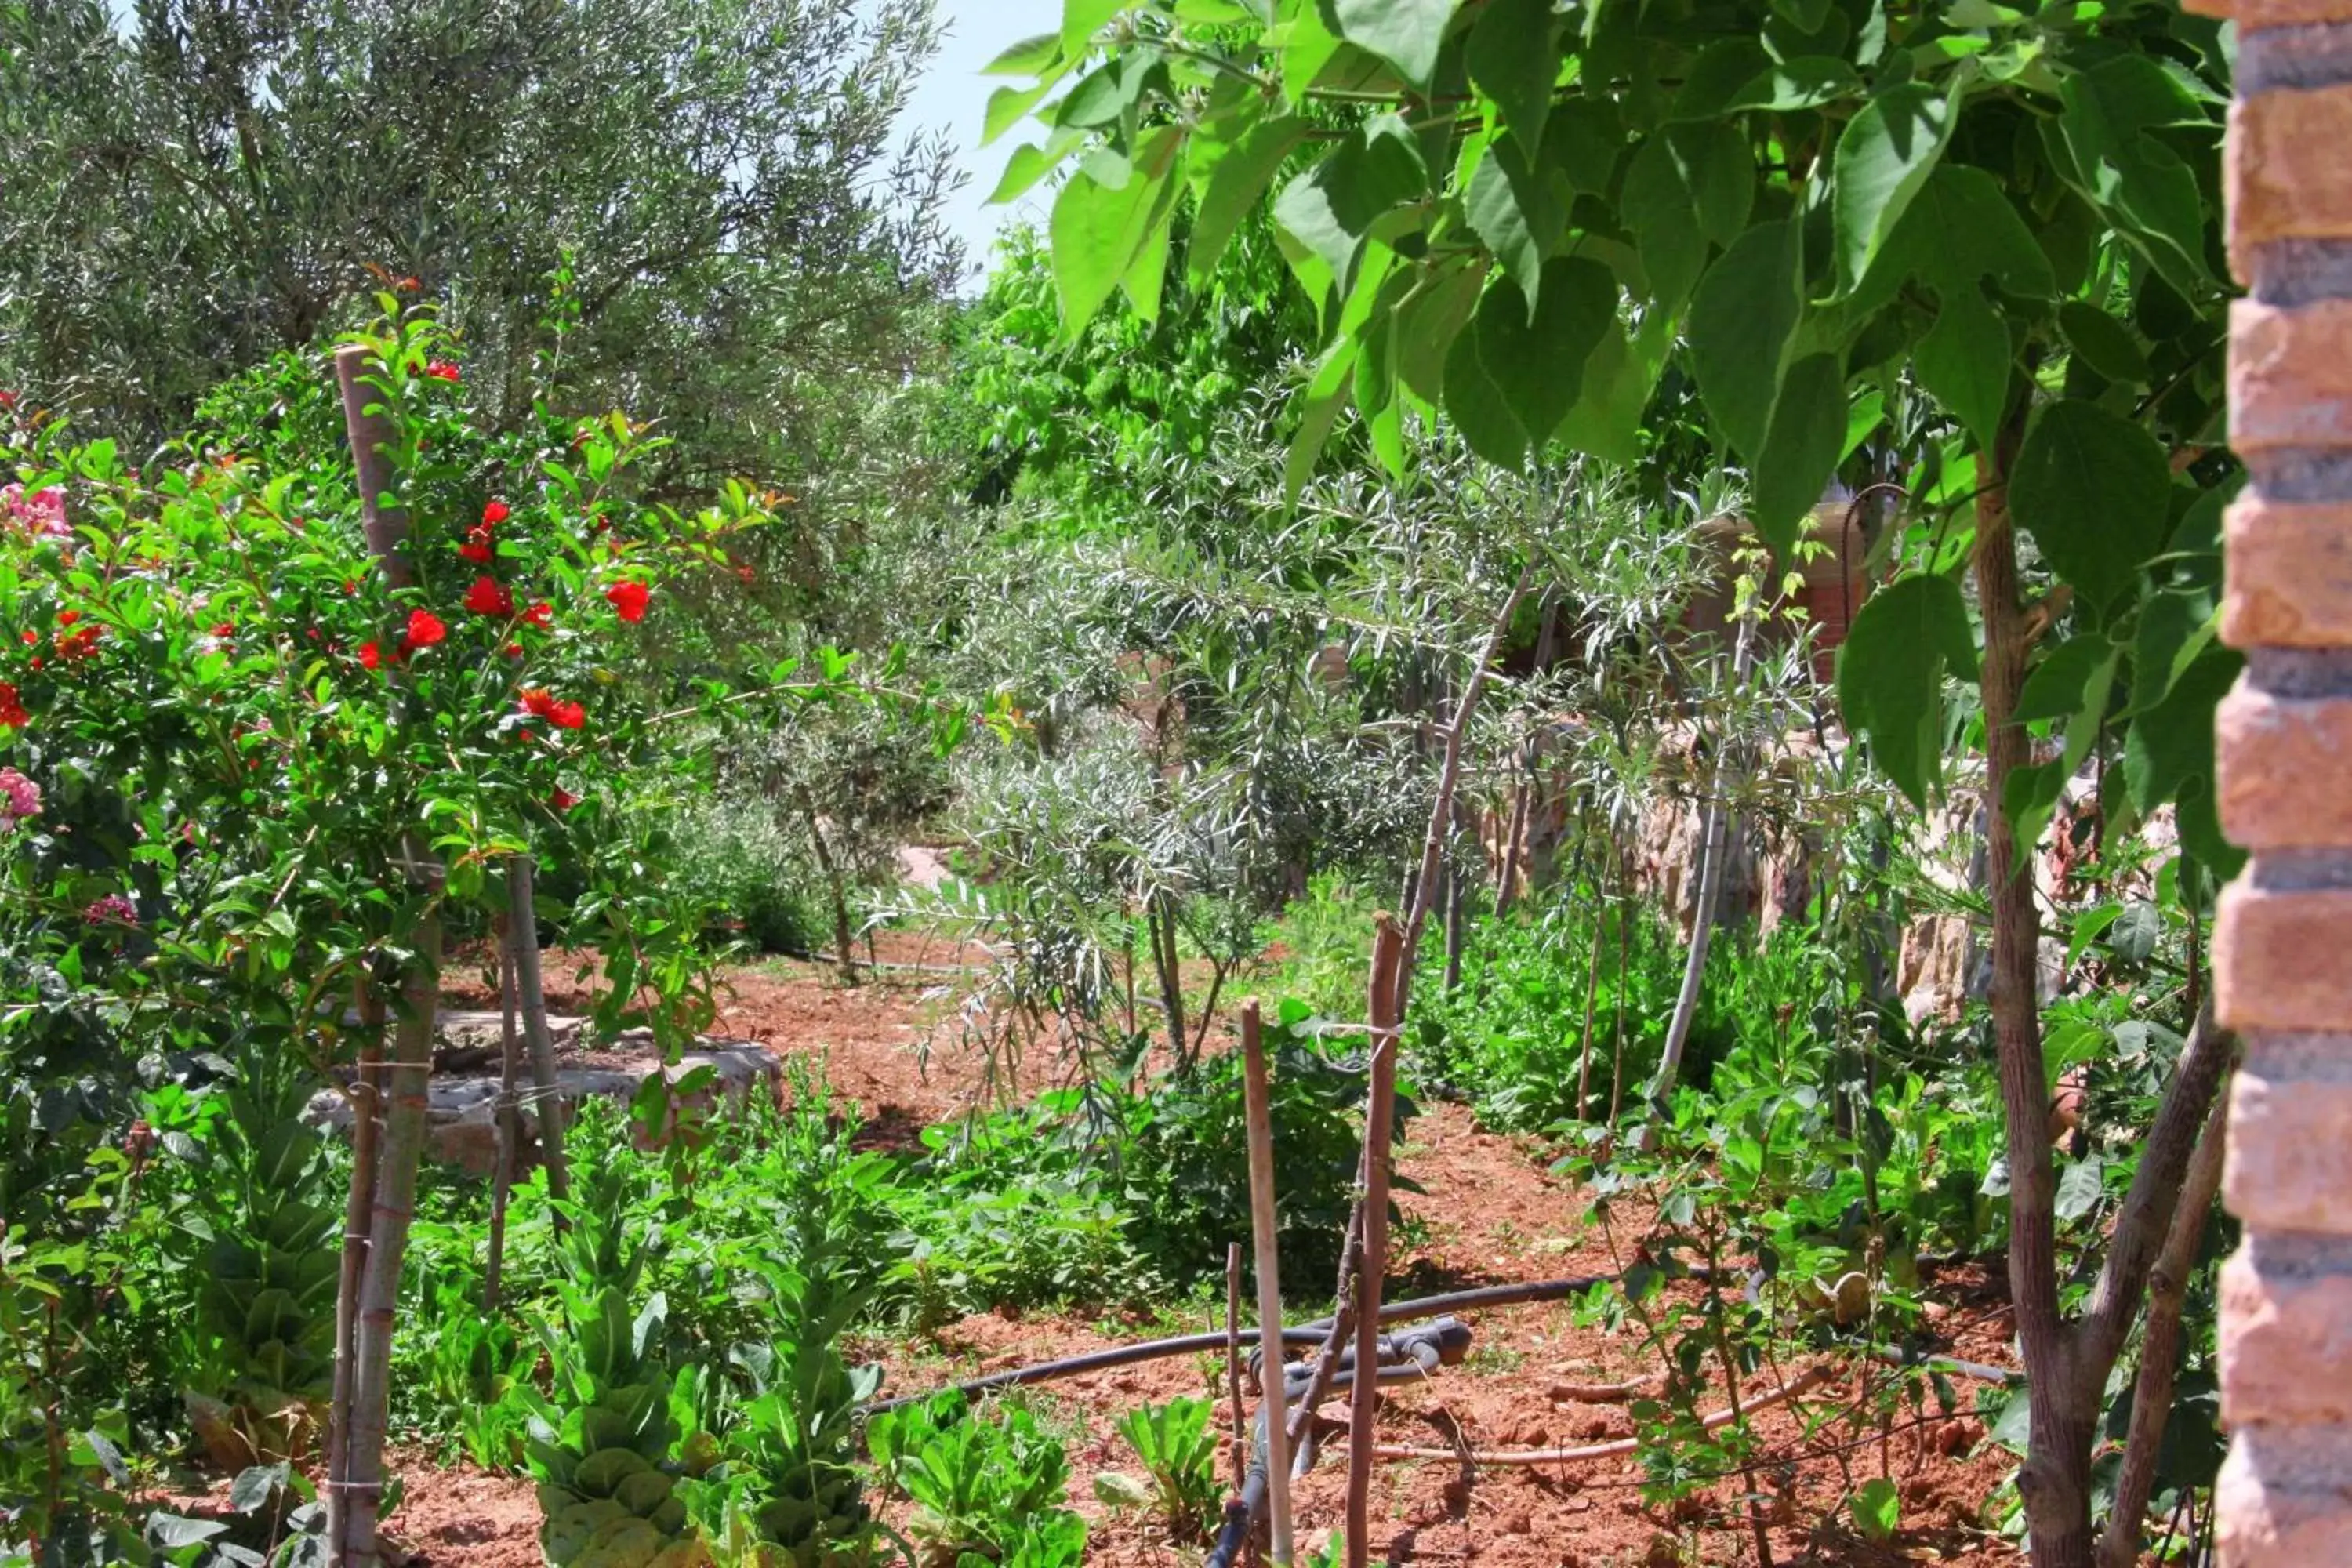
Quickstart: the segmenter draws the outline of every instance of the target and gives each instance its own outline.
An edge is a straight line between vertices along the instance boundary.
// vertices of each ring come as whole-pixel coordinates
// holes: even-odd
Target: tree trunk
[[[1176,1062],[1183,1062],[1187,1053],[1187,1037],[1181,970],[1181,958],[1172,899],[1164,889],[1155,889],[1147,904],[1149,929],[1160,987],[1171,1056]]]
[[[801,796],[804,822],[818,866],[826,881],[835,930],[837,965],[845,984],[855,984],[858,982],[845,883],[821,828],[813,801],[803,790]]]
[[[520,1014],[530,1061],[538,1115],[541,1151],[551,1196],[560,1199],[568,1197],[568,1163],[565,1152],[566,1114],[560,1095],[543,988],[533,892],[534,863],[529,855],[516,855],[508,861],[509,897],[508,951],[515,970]],[[567,1224],[558,1213],[559,1229]]]
[[[2218,1093],[2194,1154],[2159,1259],[2150,1276],[2149,1299],[2126,1446],[2116,1482],[2116,1500],[2097,1552],[2098,1568],[2135,1568],[2141,1556],[2145,1517],[2153,1489],[2163,1435],[2171,1409],[2179,1348],[2179,1332],[2188,1288],[2222,1174],[2228,1110],[2226,1095]]]
[[[2005,1115],[2011,1191],[2010,1287],[2031,1401],[2029,1451],[2019,1478],[2035,1568],[2091,1568],[2090,1459],[2097,1411],[2095,1389],[2086,1389],[2061,1320],[2055,1253],[2054,1188],[2036,985],[2039,921],[2027,846],[2021,847],[2001,805],[2009,778],[2029,762],[2026,733],[2012,721],[2029,648],[2019,597],[2014,537],[2006,492],[2007,475],[2022,435],[2025,407],[2021,403],[1990,457],[1990,480],[1978,498],[1975,567],[1986,642],[1979,675],[1987,752],[1986,809],[1993,940],[1991,998]]]
[[[1619,899],[1619,939],[1611,1099],[1608,1125],[1613,1128],[1621,1112],[1628,1002],[1627,993],[1634,904],[1630,889],[1632,871],[1627,868],[1623,883],[1628,889]]]
[[[1700,877],[1684,977],[1664,1044],[1661,1063],[1648,1092],[1661,1114],[1675,1087],[1699,999],[1728,848],[1726,839],[1729,816],[1726,787],[1737,782],[1738,769],[1727,741],[1711,773],[1708,799],[1702,816]],[[1753,616],[1741,620],[1733,663],[1734,687],[1744,685],[1753,662]]]
[[[1507,914],[1516,894],[1519,877],[1523,838],[1527,830],[1532,785],[1532,777],[1522,777],[1513,790],[1513,802],[1507,829],[1504,855],[1496,896],[1495,911],[1498,917]],[[1531,774],[1533,766],[1530,761],[1527,771]]]
[[[1590,1080],[1592,1054],[1592,1035],[1607,921],[1607,907],[1605,899],[1594,899],[1594,930],[1589,965],[1586,1004],[1583,1012],[1582,1039],[1580,1058],[1575,1116],[1580,1122],[1590,1120]]]
[[[1444,989],[1449,995],[1458,988],[1466,938],[1466,903],[1467,883],[1463,847],[1465,811],[1457,791],[1454,805],[1454,831],[1446,871],[1446,910],[1445,914]]]

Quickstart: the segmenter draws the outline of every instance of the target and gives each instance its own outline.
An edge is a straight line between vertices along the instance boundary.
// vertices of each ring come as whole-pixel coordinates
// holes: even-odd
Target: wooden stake
[[[1272,1560],[1277,1568],[1290,1568],[1293,1559],[1290,1468],[1278,1257],[1278,1228],[1274,1173],[1269,1079],[1258,1001],[1254,997],[1243,1004],[1240,1030],[1244,1058],[1245,1112],[1250,1175],[1250,1193],[1260,1342],[1260,1407],[1265,1429],[1267,1489]]]
[[[507,921],[500,918],[495,924],[499,942],[499,990],[501,1008],[500,1084],[495,1116],[496,1149],[485,1287],[485,1312],[495,1314],[499,1301],[507,1213],[520,1148],[520,1118],[517,1098],[518,1060],[517,984]]]
[[[523,1035],[528,1047],[538,1108],[541,1149],[551,1197],[568,1198],[568,1163],[565,1153],[566,1119],[558,1087],[551,1037],[548,1023],[538,942],[533,888],[534,862],[530,855],[516,855],[508,859],[509,900],[508,950],[514,966]],[[555,1220],[560,1230],[568,1225],[559,1211]]]
[[[1378,1392],[1379,1309],[1386,1260],[1396,1063],[1401,1038],[1401,981],[1408,955],[1405,934],[1391,914],[1377,915],[1368,1012],[1371,1055],[1370,1084],[1364,1130],[1363,1258],[1357,1274],[1356,1341],[1350,1405],[1350,1457],[1347,1499],[1346,1558],[1349,1568],[1366,1568],[1370,1546],[1369,1494],[1372,1467]]]

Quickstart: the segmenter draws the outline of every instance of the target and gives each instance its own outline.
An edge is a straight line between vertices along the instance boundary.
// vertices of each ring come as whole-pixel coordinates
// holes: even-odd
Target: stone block
[[[2233,268],[2243,278],[2252,277],[2251,249],[2282,238],[2352,238],[2352,173],[2344,163],[2341,152],[2352,137],[2352,85],[2315,89],[2274,90],[2239,100],[2230,108],[2224,164]]]
[[[2221,820],[2231,842],[2252,850],[2311,847],[2352,847],[2352,699],[2296,700],[2275,697],[2241,681],[2221,704],[2217,718],[2217,775]]]
[[[2222,1191],[2228,1207],[2250,1227],[2328,1236],[2352,1235],[2352,1205],[2344,1201],[2352,1189],[2352,1082],[2341,1077],[2268,1077],[2249,1067],[2241,1068],[2231,1082],[2230,1141]]]
[[[2329,300],[2291,309],[2242,299],[2231,305],[2231,340],[2228,377],[2231,443],[2241,454],[2282,448],[2323,448],[2352,446],[2352,300]]]
[[[2242,879],[2224,889],[2216,916],[2212,952],[2216,1005],[2221,1024],[2231,1029],[2323,1033],[2352,1028],[2352,889],[2273,890],[2255,888]],[[2311,780],[2308,789],[2345,788],[2345,781]]]
[[[2248,499],[2231,505],[2225,519],[2226,593],[2222,608],[2221,637],[2232,647],[2352,646],[2352,500],[2336,504],[2294,504]]]
[[[2221,1376],[2224,1419],[2234,1426],[2257,1422],[2339,1422],[2352,1419],[2352,1272],[2318,1272],[2263,1266],[2257,1249],[2242,1249],[2224,1265],[2221,1279]]]

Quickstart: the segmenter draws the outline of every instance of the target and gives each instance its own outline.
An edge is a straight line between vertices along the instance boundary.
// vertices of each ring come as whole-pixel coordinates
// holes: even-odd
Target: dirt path
[[[1831,1419],[1864,1393],[1850,1370],[1803,1403],[1758,1418],[1775,1563],[1852,1565],[1929,1562],[1989,1566],[2018,1558],[1983,1528],[1982,1509],[2011,1464],[1971,1416],[1901,1411],[1885,1436]],[[1643,1502],[1640,1470],[1631,1458],[1474,1471],[1453,1460],[1383,1463],[1375,1480],[1376,1562],[1492,1564],[1496,1568],[1654,1568],[1757,1561],[1737,1477],[1705,1488],[1671,1513]],[[1403,1195],[1392,1299],[1492,1283],[1611,1272],[1619,1265],[1580,1196],[1548,1173],[1540,1150],[1478,1130],[1464,1107],[1432,1103],[1412,1124],[1400,1170],[1424,1191]],[[813,965],[776,963],[733,973],[719,1029],[821,1067],[835,1091],[860,1102],[884,1142],[897,1142],[974,1104],[983,1075],[947,1048],[925,1062],[923,1034],[952,1016],[951,977],[922,970],[890,970],[853,989]],[[1467,1363],[1385,1400],[1382,1441],[1432,1447],[1538,1448],[1622,1438],[1633,1430],[1625,1407],[1567,1399],[1571,1385],[1623,1381],[1654,1371],[1634,1335],[1580,1323],[1570,1303],[1467,1313],[1477,1339]],[[1071,1505],[1090,1518],[1089,1564],[1175,1566],[1199,1562],[1200,1548],[1172,1543],[1154,1520],[1107,1512],[1092,1492],[1097,1472],[1139,1468],[1113,1425],[1132,1405],[1189,1394],[1223,1400],[1222,1358],[1202,1355],[1055,1382],[1025,1393],[1044,1424],[1070,1443]],[[1222,1327],[1221,1321],[1129,1322],[1092,1317],[979,1314],[919,1337],[875,1336],[853,1348],[885,1364],[889,1393],[920,1392],[973,1375],[1171,1333]],[[440,1468],[412,1451],[408,1496],[394,1528],[425,1564],[523,1568],[538,1563],[537,1512],[529,1480]],[[1945,1281],[1941,1327],[1969,1359],[2007,1363],[2007,1318],[1979,1276]],[[1837,1505],[1851,1487],[1885,1473],[1901,1499],[1901,1530],[1886,1542],[1863,1541]],[[1297,1491],[1303,1540],[1314,1542],[1342,1515],[1344,1468],[1337,1446]],[[1759,1369],[1749,1388],[1773,1386],[1773,1370]],[[1632,1247],[1628,1217],[1619,1217],[1616,1241]],[[950,957],[934,946],[911,964]]]

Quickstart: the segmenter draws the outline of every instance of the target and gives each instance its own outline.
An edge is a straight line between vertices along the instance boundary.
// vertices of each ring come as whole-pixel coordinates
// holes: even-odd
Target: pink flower
[[[455,383],[460,380],[461,373],[458,365],[448,360],[436,358],[430,361],[425,367],[425,374],[427,377]]]
[[[135,926],[138,922],[137,909],[128,899],[118,893],[110,893],[93,902],[83,910],[83,920],[91,924],[117,923]]]
[[[63,492],[53,486],[27,494],[20,482],[0,487],[0,515],[12,526],[36,539],[70,537]]]
[[[13,767],[0,769],[0,832],[13,828],[16,820],[39,816],[42,805],[42,795],[38,785]]]

